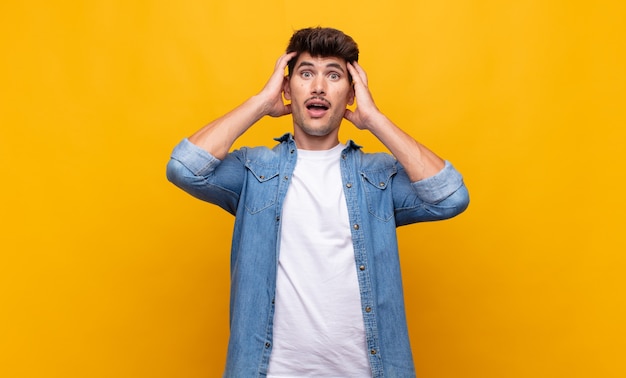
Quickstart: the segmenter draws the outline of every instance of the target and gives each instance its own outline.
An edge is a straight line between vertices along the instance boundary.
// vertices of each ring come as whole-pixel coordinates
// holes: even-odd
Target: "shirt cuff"
[[[435,175],[425,179],[412,183],[413,187],[417,192],[418,196],[424,201],[428,203],[438,203],[450,196],[463,185],[463,180],[461,174],[447,161],[445,161],[445,165],[443,169]]]
[[[175,147],[171,155],[171,158],[177,160],[194,174],[197,175],[203,175],[215,169],[215,168],[221,161],[205,150],[192,143],[186,138],[185,138]]]

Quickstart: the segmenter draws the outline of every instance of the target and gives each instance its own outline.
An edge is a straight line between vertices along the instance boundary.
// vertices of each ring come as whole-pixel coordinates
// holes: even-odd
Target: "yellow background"
[[[294,29],[317,25],[339,27],[357,40],[377,105],[400,126],[453,163],[464,175],[473,200],[466,213],[450,221],[408,226],[399,230],[410,332],[418,375],[424,378],[626,377],[625,173],[626,145],[626,4],[623,0],[399,1],[146,1],[95,0],[91,1],[3,1],[0,6],[0,142],[2,221],[0,244],[0,377],[211,377],[221,375],[227,341],[229,248],[232,217],[190,197],[166,182],[164,169],[172,147],[181,139],[261,89]],[[271,138],[291,129],[289,118],[261,120],[236,145],[272,145]],[[370,152],[384,149],[374,138],[345,122],[341,139],[354,138]]]

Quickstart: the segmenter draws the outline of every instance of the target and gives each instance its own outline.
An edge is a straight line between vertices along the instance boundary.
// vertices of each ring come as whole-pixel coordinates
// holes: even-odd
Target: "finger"
[[[274,71],[270,79],[270,82],[278,84],[279,80],[282,81],[285,76],[285,69],[289,62],[293,57],[297,53],[287,53],[289,54],[284,54],[280,56],[275,65]]]
[[[356,77],[366,86],[367,86],[367,76],[365,72],[362,67],[357,63],[359,62],[353,61],[355,62],[348,63],[349,70],[352,69],[351,72],[353,78]]]
[[[281,56],[278,60],[275,66],[276,70],[284,70],[288,64],[291,59],[297,55],[297,52],[289,52],[291,53],[286,53],[282,55]]]
[[[353,122],[352,120],[354,115],[352,111],[350,109],[346,109],[343,116],[346,119],[351,122]]]
[[[359,117],[358,111],[354,111],[349,109],[346,109],[344,113],[343,118],[344,118],[359,128],[360,128],[359,123],[360,115]]]
[[[347,68],[352,77],[353,81],[360,79],[359,74],[355,67],[354,67],[352,63],[348,62],[347,64]]]

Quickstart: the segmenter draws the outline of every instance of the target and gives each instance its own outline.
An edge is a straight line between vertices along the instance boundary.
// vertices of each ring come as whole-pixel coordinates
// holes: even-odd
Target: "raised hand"
[[[361,66],[356,61],[351,63],[347,63],[347,67],[353,79],[355,95],[357,102],[357,108],[353,111],[346,109],[344,117],[355,125],[358,129],[369,129],[372,124],[374,117],[382,115],[375,104],[368,87],[367,75]]]
[[[285,68],[290,60],[298,53],[292,52],[281,56],[277,61],[273,72],[270,78],[261,91],[258,96],[262,98],[263,104],[263,111],[264,115],[268,115],[274,117],[280,117],[291,113],[291,104],[284,104],[283,96],[284,86],[287,79],[284,75]]]
[[[257,95],[253,96],[239,106],[208,124],[189,137],[189,141],[204,149],[220,160],[225,157],[236,139],[260,119],[267,115],[274,117],[279,117],[291,113],[291,106],[284,103],[283,96],[284,84],[286,80],[284,71],[290,59],[294,57],[295,53],[281,55],[277,62],[270,78],[262,90]]]
[[[383,114],[379,111],[374,102],[367,85],[367,77],[365,72],[357,62],[347,64],[348,69],[353,77],[355,94],[357,101],[357,106],[354,111],[346,110],[344,117],[360,129],[368,130],[380,140],[396,158],[404,168],[412,182],[436,175],[444,166],[444,161],[397,126]]]

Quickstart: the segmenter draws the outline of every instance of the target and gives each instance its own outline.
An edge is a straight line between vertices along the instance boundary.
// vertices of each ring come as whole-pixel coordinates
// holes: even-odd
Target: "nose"
[[[326,84],[323,76],[321,75],[317,75],[319,76],[316,76],[312,83],[312,94],[319,95],[326,94],[325,90]]]

